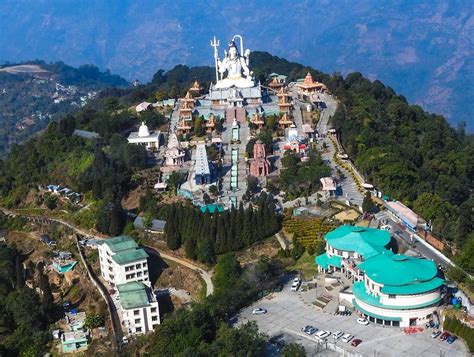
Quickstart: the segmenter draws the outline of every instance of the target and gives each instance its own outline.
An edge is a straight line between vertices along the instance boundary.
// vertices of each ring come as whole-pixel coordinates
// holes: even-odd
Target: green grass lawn
[[[313,278],[317,273],[317,267],[314,261],[315,255],[310,255],[306,252],[304,252],[302,256],[296,261],[294,265],[289,266],[287,269],[290,270],[299,270],[303,276],[304,280],[309,280]]]

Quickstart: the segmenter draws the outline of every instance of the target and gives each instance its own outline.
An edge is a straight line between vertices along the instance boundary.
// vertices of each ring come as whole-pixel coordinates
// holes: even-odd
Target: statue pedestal
[[[209,96],[213,109],[223,109],[235,107],[256,107],[262,104],[262,96],[260,83],[254,84],[250,87],[245,87],[241,88],[234,86],[227,88],[219,88],[220,81],[217,85],[215,84],[211,85]]]

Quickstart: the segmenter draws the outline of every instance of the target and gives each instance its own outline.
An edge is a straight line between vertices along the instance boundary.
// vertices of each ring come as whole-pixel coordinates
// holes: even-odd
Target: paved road
[[[281,292],[273,294],[255,303],[251,306],[242,310],[237,317],[236,325],[240,325],[248,321],[256,321],[261,332],[266,333],[269,337],[283,335],[290,335],[303,345],[310,355],[314,355],[315,343],[313,338],[301,332],[302,326],[311,325],[317,328],[333,332],[337,330],[352,334],[364,342],[356,348],[341,341],[337,341],[337,346],[342,347],[347,351],[356,352],[369,356],[400,356],[411,357],[434,356],[451,356],[456,357],[467,356],[467,350],[462,341],[458,340],[454,344],[450,345],[438,339],[431,339],[429,335],[432,330],[428,330],[423,332],[410,335],[406,335],[400,328],[384,327],[372,324],[365,326],[357,324],[355,315],[344,317],[322,312],[316,309],[311,303],[315,298],[315,290],[294,293],[290,291],[290,283],[287,283]],[[267,308],[268,313],[264,315],[252,315],[251,310],[257,307]]]

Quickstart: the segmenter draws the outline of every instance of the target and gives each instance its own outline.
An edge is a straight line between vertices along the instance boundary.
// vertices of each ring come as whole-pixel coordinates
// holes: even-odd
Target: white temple
[[[159,143],[160,131],[150,131],[143,121],[138,132],[131,132],[127,139],[129,143],[133,144],[147,146],[145,147],[149,150],[159,149]]]
[[[249,61],[250,49],[244,51],[243,40],[240,35],[234,35],[221,61],[217,48],[221,43],[214,38],[210,45],[214,48],[214,56],[216,71],[216,83],[211,85],[209,96],[213,107],[217,109],[224,109],[229,107],[256,106],[262,104],[260,83],[257,83],[253,77],[253,73],[249,68]],[[236,43],[237,38],[240,42],[239,48]]]
[[[178,166],[184,163],[185,156],[185,152],[182,148],[177,138],[176,133],[172,132],[170,135],[167,148],[165,154],[165,166]]]

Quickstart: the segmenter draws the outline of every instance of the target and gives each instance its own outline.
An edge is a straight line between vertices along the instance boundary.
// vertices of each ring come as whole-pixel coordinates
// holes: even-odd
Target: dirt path
[[[210,272],[202,270],[201,268],[189,261],[170,254],[164,252],[153,247],[147,246],[143,248],[150,254],[158,255],[163,258],[169,260],[173,261],[177,263],[195,271],[202,277],[206,284],[206,296],[210,295],[214,292],[214,288],[212,280],[212,276]]]

